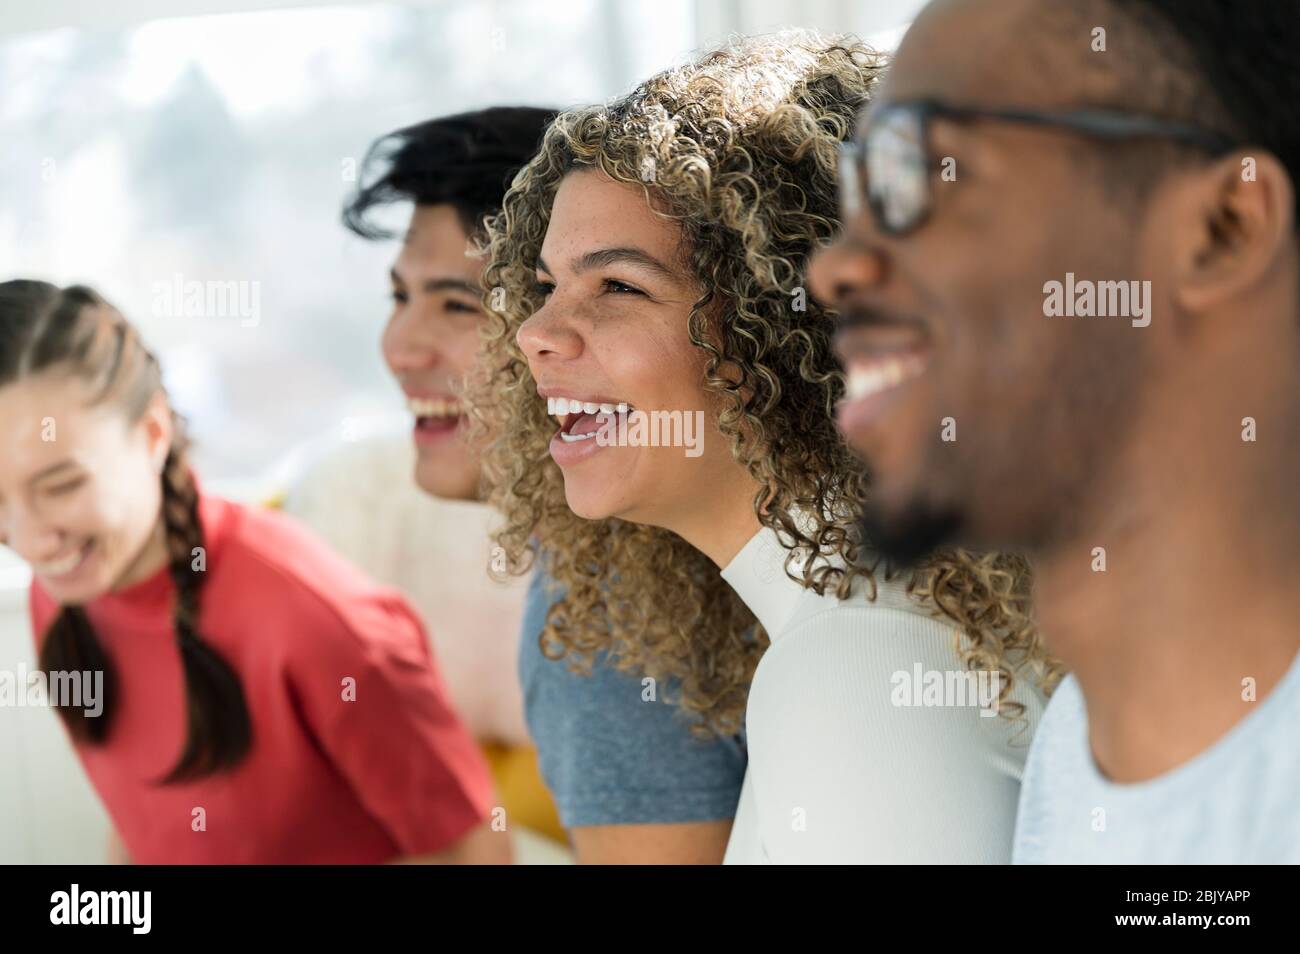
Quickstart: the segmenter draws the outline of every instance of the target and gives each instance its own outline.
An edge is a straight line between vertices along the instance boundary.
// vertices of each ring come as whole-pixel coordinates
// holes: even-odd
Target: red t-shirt
[[[83,607],[118,673],[118,705],[106,744],[74,747],[135,863],[375,863],[446,848],[488,817],[492,790],[489,771],[479,748],[451,709],[420,620],[397,591],[378,586],[288,517],[203,495],[199,504],[206,549],[206,572],[200,595],[199,635],[235,669],[241,680],[252,723],[253,745],[246,759],[233,771],[181,784],[157,785],[179,759],[187,731],[184,685],[172,618],[174,589],[166,567],[149,579],[96,599]],[[35,581],[30,591],[30,609],[38,646],[58,607]],[[345,701],[345,679],[355,679],[354,701]]]

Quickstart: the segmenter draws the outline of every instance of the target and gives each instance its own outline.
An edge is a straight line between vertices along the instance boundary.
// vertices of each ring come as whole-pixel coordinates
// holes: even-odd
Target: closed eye
[[[46,494],[50,496],[59,496],[67,494],[79,488],[84,482],[84,477],[79,477],[74,480],[50,487],[45,490]]]

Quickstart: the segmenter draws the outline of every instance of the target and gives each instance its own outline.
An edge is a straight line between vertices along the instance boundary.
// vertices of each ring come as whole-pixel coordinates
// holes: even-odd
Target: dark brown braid
[[[171,576],[176,589],[175,628],[185,679],[189,729],[182,757],[164,781],[173,782],[193,779],[235,767],[251,748],[252,726],[239,676],[214,649],[200,639],[197,629],[203,574],[195,568],[197,560],[206,558],[197,491],[184,457],[183,422],[175,414],[177,438],[168,454],[162,474],[162,508]]]
[[[94,291],[79,285],[62,290],[41,281],[0,282],[0,386],[55,367],[96,385],[96,399],[118,402],[131,422],[138,420],[154,396],[163,391],[158,363],[129,323]],[[187,706],[187,737],[181,757],[162,783],[192,780],[238,766],[252,745],[251,720],[238,674],[197,633],[203,573],[195,568],[205,540],[199,513],[197,489],[186,462],[187,441],[182,418],[174,414],[174,438],[161,475],[162,513],[171,577],[176,587],[175,629],[185,683]],[[58,706],[57,711],[75,741],[96,746],[107,740],[116,710],[119,684],[111,659],[98,639],[83,607],[63,605],[43,637],[39,664],[44,672],[103,671],[103,711],[93,719],[80,707]]]

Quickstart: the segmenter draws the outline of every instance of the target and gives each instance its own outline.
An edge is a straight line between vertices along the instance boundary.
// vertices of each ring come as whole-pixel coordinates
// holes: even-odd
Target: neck
[[[1092,753],[1100,771],[1117,782],[1135,782],[1161,775],[1210,747],[1256,706],[1286,673],[1300,652],[1300,511],[1295,498],[1295,478],[1300,469],[1300,416],[1282,387],[1270,394],[1239,381],[1235,400],[1223,391],[1211,402],[1188,390],[1143,414],[1145,421],[1116,486],[1100,487],[1081,507],[1083,534],[1035,555],[1034,606],[1049,649],[1076,675],[1086,700]],[[1253,412],[1269,433],[1253,443],[1242,440],[1242,417]],[[1105,570],[1099,570],[1097,546],[1105,549]]]
[[[113,586],[112,590],[121,590],[151,577],[168,563],[169,557],[166,540],[166,533],[163,521],[160,517],[143,547]]]
[[[677,534],[694,547],[702,552],[720,568],[724,568],[759,530],[761,525],[752,505],[758,486],[749,480],[744,490],[737,489],[724,493],[702,495],[701,506],[680,514],[665,528]]]

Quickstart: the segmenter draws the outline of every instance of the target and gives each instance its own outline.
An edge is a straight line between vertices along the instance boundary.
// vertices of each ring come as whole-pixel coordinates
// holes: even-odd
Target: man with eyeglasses
[[[1208,0],[947,0],[931,4],[913,25],[843,162],[844,234],[811,265],[811,291],[840,312],[838,348],[849,382],[838,420],[875,478],[865,533],[887,556],[904,563],[942,544],[1023,549],[1034,562],[1036,615],[1049,650],[1070,668],[1037,729],[1023,781],[1013,860],[1020,862],[1300,862],[1300,332],[1300,245],[1296,231],[1300,173],[1300,2]],[[1071,283],[1149,282],[1148,323],[1059,314],[1048,301],[1069,275]]]

